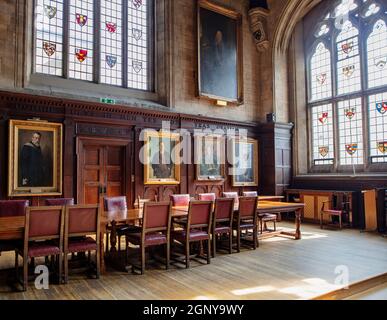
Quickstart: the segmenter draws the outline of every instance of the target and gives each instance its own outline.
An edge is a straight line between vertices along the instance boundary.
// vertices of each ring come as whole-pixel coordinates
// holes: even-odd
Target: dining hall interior
[[[386,300],[387,296],[387,5],[386,0],[178,0],[1,0],[0,8],[0,300]]]

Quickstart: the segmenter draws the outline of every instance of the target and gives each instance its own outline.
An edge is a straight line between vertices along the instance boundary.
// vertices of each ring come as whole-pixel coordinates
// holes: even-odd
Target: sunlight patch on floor
[[[272,286],[258,286],[260,287],[255,287],[243,289],[235,290],[231,291],[231,293],[237,296],[243,296],[252,294],[268,292],[276,290],[276,288]]]

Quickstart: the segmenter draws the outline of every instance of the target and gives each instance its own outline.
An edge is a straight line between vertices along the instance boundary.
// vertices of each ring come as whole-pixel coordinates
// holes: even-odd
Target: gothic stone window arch
[[[366,171],[374,165],[385,170],[387,166],[387,7],[384,1],[352,0],[331,1],[332,5],[322,14],[314,32],[306,37],[305,50],[307,69],[307,94],[310,135],[310,160],[312,170],[324,172]],[[321,10],[320,6],[313,10]]]

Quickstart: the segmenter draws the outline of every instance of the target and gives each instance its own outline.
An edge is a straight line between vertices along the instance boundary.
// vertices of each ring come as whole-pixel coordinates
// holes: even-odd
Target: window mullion
[[[100,52],[101,48],[100,29],[101,21],[101,14],[100,9],[101,7],[100,0],[94,0],[94,27],[93,25],[94,33],[94,40],[93,59],[94,63],[93,74],[93,82],[100,84],[100,64],[101,56]]]
[[[338,103],[339,102],[336,101],[332,102],[333,118],[333,132],[334,150],[335,154],[334,167],[334,171],[337,172],[339,168],[340,164],[340,141],[339,124],[338,126],[339,121],[338,116],[339,118],[338,111]]]
[[[332,32],[331,41],[331,63],[332,85],[332,99],[331,101],[333,113],[333,135],[334,151],[335,155],[334,160],[334,171],[337,171],[339,166],[340,160],[339,135],[338,124],[337,103],[336,99],[337,95],[337,68],[338,54],[337,50],[335,34]]]
[[[123,10],[122,9],[123,30],[122,35],[123,39],[122,50],[123,50],[122,55],[122,84],[124,88],[128,88],[128,0],[122,0]]]

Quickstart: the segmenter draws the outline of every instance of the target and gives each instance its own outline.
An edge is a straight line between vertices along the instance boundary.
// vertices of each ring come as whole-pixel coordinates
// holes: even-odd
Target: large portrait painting
[[[242,41],[241,32],[241,26],[242,18],[240,14],[234,11],[219,6],[205,0],[200,0],[198,6],[198,55],[199,59],[198,64],[198,81],[199,95],[207,98],[241,104],[243,100]]]
[[[146,185],[153,184],[180,184],[180,156],[179,151],[180,135],[178,134],[167,132],[158,132],[150,131],[145,133],[144,160],[144,181]]]
[[[232,174],[233,186],[258,186],[258,141],[253,139],[234,139],[231,141],[232,151],[232,161],[233,165]]]
[[[42,121],[33,121],[11,120],[9,130],[9,178],[8,195],[11,197],[24,196],[41,196],[62,195],[62,124]]]
[[[196,136],[195,139],[195,153],[196,175],[197,180],[202,181],[218,181],[224,179],[225,149],[225,138],[221,136]]]

